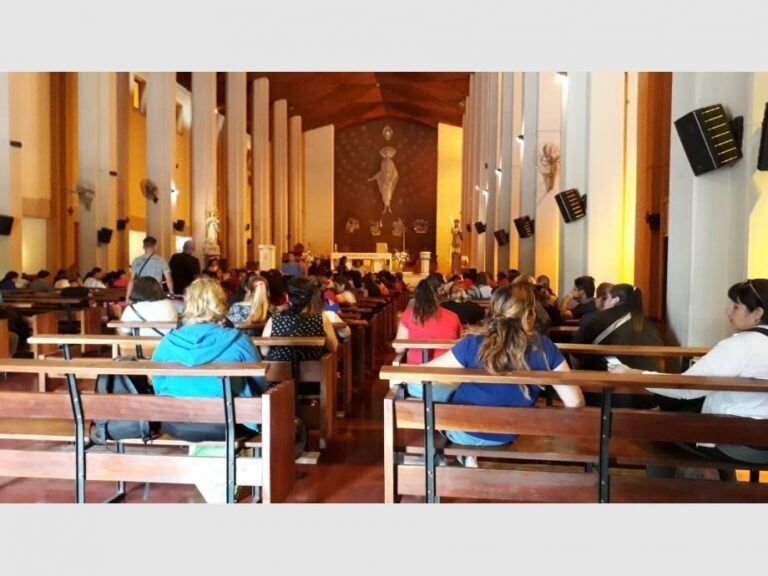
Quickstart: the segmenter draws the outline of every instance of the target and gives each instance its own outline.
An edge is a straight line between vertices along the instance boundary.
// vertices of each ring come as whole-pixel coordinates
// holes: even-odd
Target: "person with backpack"
[[[726,315],[734,334],[720,342],[686,371],[684,375],[757,378],[768,379],[768,279],[756,279],[734,284],[728,291],[729,304],[726,310]],[[727,415],[747,418],[768,419],[768,393],[647,388],[651,392],[665,397],[688,400],[703,399],[701,413]],[[768,464],[768,449],[756,447],[718,444],[714,445],[683,445],[687,449],[714,459],[756,464]],[[609,367],[609,371],[616,373],[649,373],[621,364]],[[668,476],[671,470],[657,471],[652,476]]]
[[[131,265],[130,274],[126,294],[129,300],[133,288],[133,284],[137,278],[146,277],[152,277],[161,284],[165,278],[168,293],[174,294],[174,285],[170,267],[164,258],[156,253],[157,240],[151,236],[147,236],[143,241],[144,254],[134,259]]]
[[[247,335],[237,329],[226,327],[228,307],[224,291],[220,284],[210,277],[202,276],[192,282],[185,292],[182,319],[183,326],[171,332],[160,341],[152,357],[155,362],[179,362],[189,367],[214,362],[257,362],[261,360],[261,356]],[[223,397],[222,379],[213,377],[189,377],[155,376],[153,380],[155,394],[177,397]],[[223,441],[225,437],[225,424],[182,423],[164,422],[161,427],[162,431],[176,438],[196,443],[207,441]],[[258,396],[266,390],[266,381],[262,378],[232,378],[233,396]],[[207,502],[224,502],[226,498],[226,482],[213,482],[196,485]],[[224,456],[224,446],[202,446],[194,444],[189,448],[192,456]],[[245,433],[247,429],[258,430],[258,425],[237,426],[238,433]]]

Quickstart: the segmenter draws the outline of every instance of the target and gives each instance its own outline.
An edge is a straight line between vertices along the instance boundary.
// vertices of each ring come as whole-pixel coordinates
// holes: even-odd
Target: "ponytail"
[[[641,290],[635,286],[628,284],[618,284],[611,288],[610,293],[612,297],[618,297],[621,305],[625,307],[631,315],[631,324],[633,337],[637,337],[643,330],[645,325],[645,318],[643,308],[643,300]]]
[[[478,353],[478,357],[482,366],[493,375],[516,370],[529,369],[525,359],[525,353],[529,346],[529,329],[535,314],[535,298],[533,286],[527,283],[519,283],[502,286],[492,296],[490,307],[491,318],[483,332],[484,337]],[[526,399],[531,397],[527,386],[522,385],[521,389]]]

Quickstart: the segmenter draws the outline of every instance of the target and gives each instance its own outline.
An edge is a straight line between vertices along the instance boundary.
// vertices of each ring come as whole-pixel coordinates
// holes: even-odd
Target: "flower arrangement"
[[[396,269],[402,271],[407,263],[410,262],[410,256],[407,251],[403,250],[404,251],[395,251],[393,255],[393,264]]]
[[[313,263],[315,256],[311,251],[307,249],[303,252],[302,258],[303,262],[309,265]]]

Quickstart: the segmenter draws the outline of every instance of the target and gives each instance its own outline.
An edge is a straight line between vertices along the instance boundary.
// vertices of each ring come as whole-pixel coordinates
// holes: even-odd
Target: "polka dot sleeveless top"
[[[325,337],[325,332],[323,326],[323,313],[295,314],[285,313],[272,316],[272,326],[271,335],[275,337]],[[272,346],[266,359],[270,361],[292,361],[292,347],[283,346]],[[322,357],[325,352],[325,347],[296,347],[298,354],[299,360],[316,360]]]

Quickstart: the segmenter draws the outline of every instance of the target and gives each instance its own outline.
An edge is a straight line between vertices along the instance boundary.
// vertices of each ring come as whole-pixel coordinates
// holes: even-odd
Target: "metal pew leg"
[[[126,485],[125,481],[117,481],[117,490],[114,495],[104,501],[104,503],[116,503],[125,501],[126,493]],[[125,454],[125,447],[122,442],[118,441],[116,445],[116,450],[118,454]]]

